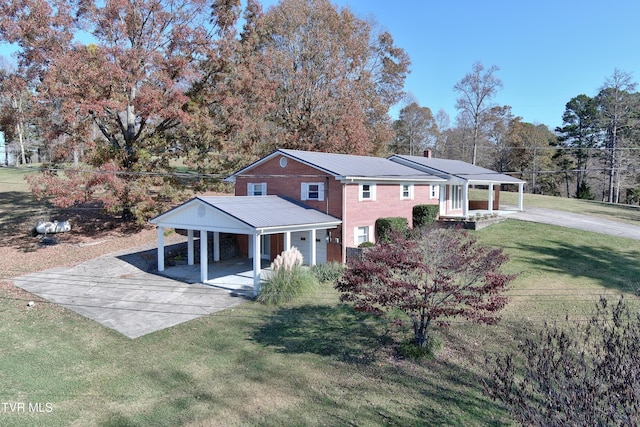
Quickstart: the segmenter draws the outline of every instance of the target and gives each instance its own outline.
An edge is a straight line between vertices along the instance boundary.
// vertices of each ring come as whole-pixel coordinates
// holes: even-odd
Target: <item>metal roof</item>
[[[199,201],[255,229],[283,228],[291,228],[297,226],[313,228],[331,228],[341,223],[341,220],[297,202],[278,196],[198,196],[151,220],[152,223],[161,223],[171,212],[182,209],[195,202]]]
[[[296,160],[334,176],[338,179],[360,179],[406,181],[433,181],[442,182],[442,178],[419,171],[414,168],[409,167],[390,161],[386,158],[365,156],[283,149],[278,150],[233,174],[230,178],[242,174],[257,165],[276,156],[281,155]]]
[[[437,175],[443,174],[457,177],[469,181],[504,183],[511,183],[516,184],[526,182],[517,178],[488,169],[473,165],[464,161],[403,155],[392,155],[389,160],[394,161],[403,160],[403,164],[408,165],[414,165],[429,169],[429,173],[433,173]]]
[[[236,218],[255,228],[265,228],[295,225],[305,225],[331,223],[342,223],[338,219],[314,209],[279,196],[209,196],[211,197],[201,196],[198,199]]]

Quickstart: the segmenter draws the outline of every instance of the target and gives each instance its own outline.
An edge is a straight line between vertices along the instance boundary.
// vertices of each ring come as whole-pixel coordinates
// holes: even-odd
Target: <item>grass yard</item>
[[[630,205],[619,205],[603,202],[540,195],[528,194],[524,193],[524,208],[531,207],[535,207],[553,209],[575,213],[594,216],[612,220],[620,221],[636,225],[640,222],[640,206]],[[500,203],[506,205],[517,206],[518,193],[504,192],[500,192]],[[487,200],[486,190],[471,190],[476,199]]]
[[[338,301],[338,295],[329,284],[284,307],[266,307],[252,302],[132,340],[63,308],[37,300],[33,308],[25,304],[34,297],[7,284],[0,286],[0,403],[0,426],[219,426],[248,425],[275,426],[326,425],[497,426],[513,424],[504,409],[484,396],[481,384],[485,374],[484,355],[514,348],[529,328],[539,327],[543,321],[574,322],[584,319],[600,295],[635,294],[640,276],[640,241],[626,239],[532,223],[509,220],[474,233],[483,243],[504,248],[511,257],[507,270],[519,274],[510,291],[512,301],[504,312],[504,321],[495,326],[478,326],[457,319],[448,330],[433,330],[444,342],[444,347],[434,360],[415,362],[395,358],[394,343],[403,337],[398,330],[390,329],[376,319],[356,313]],[[11,412],[9,404],[25,403],[24,410]],[[0,169],[0,181],[6,180]]]

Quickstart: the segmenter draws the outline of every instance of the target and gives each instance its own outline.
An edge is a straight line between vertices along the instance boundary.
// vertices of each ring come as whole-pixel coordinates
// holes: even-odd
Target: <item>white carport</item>
[[[249,257],[253,259],[254,296],[259,292],[261,268],[261,236],[283,233],[285,250],[291,247],[291,232],[309,232],[309,246],[308,251],[311,259],[307,260],[310,265],[316,265],[316,231],[334,228],[342,222],[338,219],[303,205],[278,196],[261,196],[251,197],[229,196],[212,197],[200,196],[192,199],[149,221],[157,225],[158,245],[158,271],[165,271],[164,254],[164,229],[170,228],[187,230],[188,242],[187,261],[188,265],[194,265],[194,230],[200,231],[200,278],[202,283],[208,279],[208,232],[213,232],[213,261],[220,261],[220,233],[244,234],[249,236]]]

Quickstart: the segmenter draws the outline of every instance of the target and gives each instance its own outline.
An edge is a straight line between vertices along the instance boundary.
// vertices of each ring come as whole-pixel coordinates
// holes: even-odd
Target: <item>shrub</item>
[[[596,310],[585,323],[575,322],[562,327],[548,324],[538,332],[530,331],[516,353],[501,354],[489,358],[489,378],[485,383],[485,390],[490,397],[503,403],[519,423],[530,426],[551,426],[578,425],[591,426],[638,425],[640,421],[640,328],[640,318],[637,313],[637,307],[627,304],[622,295],[616,304],[602,297],[596,306]]]
[[[387,241],[390,239],[390,235],[395,231],[405,232],[408,228],[408,222],[406,218],[400,217],[388,217],[386,218],[380,218],[376,220],[375,226],[376,240],[379,241]]]
[[[257,301],[264,304],[273,305],[279,305],[291,302],[295,298],[300,296],[317,284],[317,280],[309,269],[302,267],[302,256],[297,248],[293,247],[277,256],[271,266],[271,272],[269,276],[262,285],[258,296]]]
[[[342,263],[334,262],[327,263],[315,265],[311,267],[311,271],[318,280],[319,282],[323,283],[328,282],[333,283],[340,279],[344,273],[345,267]]]
[[[423,204],[414,206],[412,214],[413,224],[414,229],[428,225],[434,223],[437,219],[439,212],[439,205],[429,205]]]

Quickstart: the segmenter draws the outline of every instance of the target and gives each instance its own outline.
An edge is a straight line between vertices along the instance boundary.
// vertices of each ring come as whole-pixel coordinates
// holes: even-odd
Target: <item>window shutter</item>
[[[307,201],[308,191],[308,184],[306,183],[301,183],[301,200],[305,201],[306,199]]]
[[[324,183],[319,183],[318,186],[318,200],[323,201],[324,199]]]

